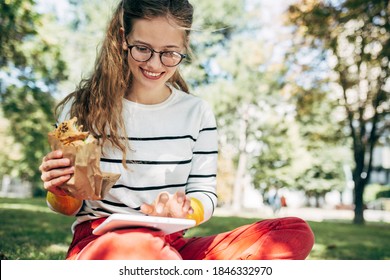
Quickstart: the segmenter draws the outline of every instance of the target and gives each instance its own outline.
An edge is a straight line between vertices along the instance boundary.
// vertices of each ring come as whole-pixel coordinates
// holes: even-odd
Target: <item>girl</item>
[[[77,218],[72,227],[73,237],[66,259],[305,259],[313,246],[314,239],[312,231],[305,222],[297,218],[285,218],[262,221],[213,236],[185,238],[183,231],[165,236],[162,232],[144,228],[120,229],[97,237],[91,232],[112,213],[161,216],[193,219],[200,224],[210,219],[217,203],[216,186],[217,159],[218,153],[216,123],[212,110],[203,100],[188,93],[188,87],[179,72],[178,66],[189,54],[189,38],[193,15],[193,6],[186,0],[124,0],[119,3],[109,24],[106,36],[96,62],[96,66],[90,78],[81,82],[77,90],[60,102],[61,113],[57,120],[61,121],[76,116],[80,125],[100,139],[102,146],[101,170],[108,172],[121,173],[121,177],[102,201],[85,201],[73,209]],[[67,158],[63,158],[61,151],[54,151],[45,156],[40,167],[44,188],[58,198],[63,198],[64,192],[58,187],[68,180],[74,171]],[[47,201],[54,210],[61,211],[57,200]]]

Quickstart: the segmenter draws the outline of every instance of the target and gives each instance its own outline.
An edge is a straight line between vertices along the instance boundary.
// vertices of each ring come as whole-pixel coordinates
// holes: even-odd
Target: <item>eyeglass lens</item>
[[[151,49],[147,47],[143,46],[133,46],[131,49],[131,54],[134,59],[140,62],[144,62],[149,60],[153,55],[154,51]],[[182,58],[182,57],[179,53],[172,51],[167,51],[163,52],[159,52],[158,54],[160,57],[161,62],[166,66],[175,66],[181,62]]]

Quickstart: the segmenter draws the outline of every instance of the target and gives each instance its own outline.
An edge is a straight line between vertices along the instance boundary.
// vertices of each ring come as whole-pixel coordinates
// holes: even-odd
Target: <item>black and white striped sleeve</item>
[[[212,215],[217,204],[216,183],[217,170],[218,148],[218,137],[215,117],[210,107],[207,103],[204,103],[198,135],[194,146],[193,153],[192,165],[188,180],[186,191],[188,196],[198,199],[202,204],[204,208],[204,221],[207,221]]]

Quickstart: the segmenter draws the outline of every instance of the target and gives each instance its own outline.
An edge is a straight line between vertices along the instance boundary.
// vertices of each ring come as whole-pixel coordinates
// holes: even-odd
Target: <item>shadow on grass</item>
[[[0,240],[2,240],[0,247],[0,258],[14,260],[18,259],[27,260],[32,259],[36,260],[59,259],[64,259],[68,246],[71,242],[72,234],[69,227],[75,218],[63,216],[53,213],[37,212],[26,210],[8,210],[0,209],[0,215],[2,218],[0,233]]]

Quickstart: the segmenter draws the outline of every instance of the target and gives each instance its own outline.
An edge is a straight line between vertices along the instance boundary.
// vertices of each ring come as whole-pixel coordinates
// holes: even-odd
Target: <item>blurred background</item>
[[[313,209],[350,210],[353,223],[360,224],[365,222],[365,211],[390,212],[390,60],[390,6],[388,0],[221,0],[217,1],[193,0],[195,19],[192,34],[193,58],[180,67],[193,93],[205,99],[213,106],[217,118],[220,144],[218,180],[219,209],[232,213],[269,211],[273,216],[286,209]],[[55,122],[53,110],[57,102],[74,90],[83,77],[87,77],[94,66],[94,60],[104,34],[106,23],[118,1],[77,0],[0,0],[0,197],[41,197],[45,196],[38,168],[43,157],[49,150],[47,135]]]

